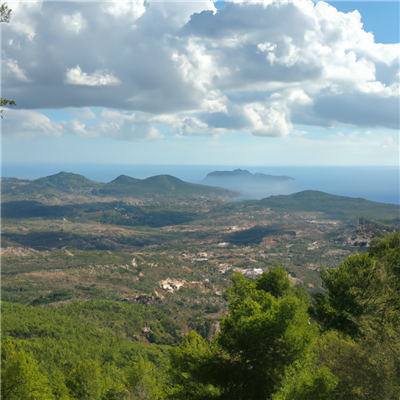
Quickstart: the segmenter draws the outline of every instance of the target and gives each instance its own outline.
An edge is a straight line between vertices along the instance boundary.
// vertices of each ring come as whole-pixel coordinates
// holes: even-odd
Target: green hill
[[[275,211],[282,212],[322,212],[331,218],[346,219],[363,217],[375,219],[390,219],[399,218],[400,210],[399,205],[374,202],[359,198],[355,198],[333,195],[318,191],[307,190],[295,194],[287,195],[272,196],[258,201],[252,201],[246,202],[246,204],[262,208],[270,208]]]
[[[88,179],[82,175],[75,174],[71,173],[61,172],[60,173],[46,177],[40,178],[32,182],[33,185],[45,188],[50,188],[60,190],[67,192],[76,191],[82,191],[91,190],[101,185],[101,183],[93,181]]]
[[[14,178],[1,179],[2,199],[6,201],[9,199],[22,200],[32,200],[41,197],[50,198],[54,197],[61,198],[68,194],[88,196],[92,191],[100,187],[102,183],[92,181],[81,175],[71,173],[61,172],[60,173],[46,177],[41,178],[34,180],[25,180]]]
[[[166,199],[190,199],[194,197],[203,197],[211,199],[235,199],[242,195],[238,192],[221,188],[187,183],[177,178],[167,175],[161,175],[152,177],[142,180],[123,175],[108,183],[103,183],[92,181],[81,175],[71,173],[61,172],[54,175],[34,180],[22,180],[14,178],[2,179],[2,191],[3,201],[18,200],[36,200],[39,198],[56,198],[61,201],[67,196],[85,196],[96,197],[133,198],[146,199],[155,197],[159,200]]]
[[[110,183],[104,184],[98,192],[104,195],[123,197],[127,196],[138,197],[148,197],[159,196],[171,198],[190,198],[194,196],[201,196],[211,198],[216,198],[220,197],[233,199],[242,195],[238,192],[226,189],[188,183],[169,175],[162,175],[154,176],[143,180],[135,179],[122,175]]]

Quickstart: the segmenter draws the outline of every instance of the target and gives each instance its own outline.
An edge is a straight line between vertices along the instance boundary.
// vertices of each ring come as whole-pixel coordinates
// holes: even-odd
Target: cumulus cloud
[[[102,71],[97,71],[91,74],[88,74],[82,71],[78,64],[77,67],[67,70],[66,75],[66,83],[71,84],[77,85],[98,86],[109,85],[113,85],[121,83],[119,79],[109,74],[107,74]]]
[[[32,80],[27,77],[26,74],[25,70],[21,69],[18,65],[17,61],[13,59],[9,58],[8,57],[5,61],[5,70],[4,74],[5,76],[9,75],[13,75],[17,80],[24,82],[31,82]]]
[[[157,125],[163,121],[174,135],[202,135],[225,134],[238,131],[264,137],[285,136],[294,132],[295,124],[326,127],[339,126],[399,128],[399,45],[375,44],[373,35],[364,31],[359,12],[344,14],[324,2],[313,3],[307,0],[289,1],[227,2],[225,7],[217,11],[212,2],[105,2],[17,3],[11,22],[3,27],[3,72],[7,78],[3,83],[3,96],[17,100],[19,107],[28,109],[97,107],[118,110],[118,115],[106,111],[98,122],[88,125],[81,122],[86,118],[75,115],[67,130],[86,136],[107,135],[123,140],[144,140],[161,138]]]
[[[25,138],[43,135],[60,136],[65,132],[63,126],[50,120],[50,119],[38,111],[28,110],[4,109],[3,113],[4,117],[2,121],[2,133],[5,135],[12,135],[18,137]]]
[[[51,120],[39,111],[27,110],[5,109],[3,112],[4,116],[3,123],[3,134],[24,138],[34,137],[43,135],[58,136],[69,134],[84,137],[109,137],[117,140],[132,141],[143,141],[158,140],[164,138],[160,132],[153,124],[152,118],[142,113],[138,114],[105,109],[101,111],[98,118],[90,109],[84,109],[68,108],[63,110],[75,118],[68,121],[61,121],[57,123]],[[90,121],[90,123],[81,121]]]
[[[139,2],[134,0],[132,1],[121,1],[103,4],[102,9],[105,13],[111,15],[117,19],[128,15],[133,21],[135,20],[145,13],[146,9],[146,6],[144,2]]]
[[[82,17],[81,13],[78,12],[72,15],[65,15],[62,17],[62,21],[65,26],[66,29],[75,33],[78,33],[86,27],[86,20]]]
[[[94,123],[89,125],[83,123],[76,118],[69,121],[66,126],[68,132],[84,137],[97,137],[104,136],[119,140],[132,141],[146,141],[159,139],[163,138],[158,129],[150,124],[145,118],[139,118],[133,113],[122,113],[118,111],[103,110],[100,114],[100,119]]]

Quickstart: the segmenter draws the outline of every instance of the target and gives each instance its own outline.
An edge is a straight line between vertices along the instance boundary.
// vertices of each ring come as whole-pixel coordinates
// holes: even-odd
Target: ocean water
[[[284,175],[292,177],[295,181],[282,185],[266,188],[254,188],[246,193],[241,199],[257,199],[280,194],[289,194],[305,190],[317,190],[332,194],[351,197],[358,197],[373,201],[394,204],[400,204],[400,175],[398,166],[388,167],[364,166],[358,167],[316,167],[246,166],[238,165],[234,166],[160,165],[110,164],[38,164],[2,163],[1,177],[13,177],[34,179],[55,174],[62,171],[75,173],[83,175],[89,179],[101,182],[108,182],[122,174],[141,179],[160,174],[169,174],[187,182],[200,183],[208,173],[215,171],[230,171],[237,168],[246,169],[253,173],[261,173],[275,175]]]

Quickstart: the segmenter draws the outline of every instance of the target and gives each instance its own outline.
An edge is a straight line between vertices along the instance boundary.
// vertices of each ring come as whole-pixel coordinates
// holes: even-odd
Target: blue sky
[[[219,2],[216,8],[213,2],[150,2],[148,6],[138,2],[8,2],[13,16],[9,24],[2,24],[2,97],[15,100],[18,107],[5,111],[2,126],[2,158],[4,162],[56,163],[100,163],[210,165],[399,165],[399,2],[312,2],[304,0],[291,2]]]

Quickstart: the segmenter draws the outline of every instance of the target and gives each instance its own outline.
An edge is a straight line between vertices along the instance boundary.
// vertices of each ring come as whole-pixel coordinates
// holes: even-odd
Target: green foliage
[[[133,400],[150,399],[158,400],[163,398],[162,388],[159,381],[157,382],[158,375],[152,363],[146,362],[141,358],[138,363],[128,369],[125,374],[122,380],[126,393],[126,397]]]
[[[149,306],[111,302],[94,301],[79,303],[75,302],[57,309],[28,307],[15,304],[2,303],[2,329],[3,333],[2,370],[3,388],[15,387],[14,382],[18,382],[18,390],[10,391],[14,397],[3,397],[11,400],[30,399],[90,399],[119,400],[144,399],[159,400],[163,398],[164,374],[167,364],[168,348],[154,344],[150,346],[135,340],[146,340],[142,330],[142,326],[150,326],[156,337],[156,341],[176,343],[179,339],[179,327],[161,312]],[[29,392],[31,397],[20,394]]]
[[[81,361],[72,370],[69,374],[67,379],[66,384],[70,391],[73,398],[81,400],[100,400],[102,391],[101,371],[99,366],[94,360],[87,360]]]
[[[191,331],[184,339],[179,347],[171,350],[170,357],[170,368],[169,372],[172,388],[170,389],[169,398],[179,400],[194,400],[218,398],[220,391],[208,382],[215,371],[215,363],[213,363],[213,355],[212,350],[208,342],[195,332]]]
[[[311,362],[298,364],[287,371],[281,387],[277,393],[272,396],[271,400],[336,400],[336,389],[338,382],[337,376],[333,375],[329,368],[325,367],[317,369],[312,361]]]
[[[371,347],[367,343],[355,341],[334,331],[329,331],[322,336],[310,350],[307,362],[298,364],[287,370],[280,389],[271,399],[276,400],[306,400],[310,399],[339,400],[375,400],[382,399],[389,400],[397,398],[400,392],[399,379],[399,362],[388,347],[376,346]]]
[[[209,335],[211,327],[213,322],[212,321],[201,316],[195,315],[194,315],[188,319],[188,327],[193,330],[200,335],[205,339],[207,339]],[[217,312],[219,311],[214,311]]]
[[[348,257],[336,270],[322,270],[322,279],[329,293],[325,295],[319,294],[315,296],[316,304],[316,315],[327,333],[318,342],[314,350],[318,360],[318,364],[327,367],[338,379],[337,393],[335,399],[394,399],[400,396],[400,290],[400,234],[395,233],[387,236],[385,240],[374,239],[368,252],[362,255],[358,254]],[[336,333],[333,329],[339,330],[341,334]],[[351,334],[351,338],[342,334]]]
[[[317,335],[316,325],[308,325],[309,318],[306,311],[307,305],[292,294],[282,298],[276,298],[271,294],[262,290],[257,290],[260,281],[253,282],[238,275],[233,275],[234,286],[230,293],[229,314],[221,323],[221,335],[217,337],[218,344],[229,353],[236,370],[229,392],[235,395],[239,399],[266,398],[270,396],[282,378],[285,368],[304,357],[308,348]],[[283,287],[285,283],[277,285]],[[283,281],[287,278],[283,276]]]
[[[21,348],[21,341],[8,339],[2,343],[1,360],[1,396],[2,400],[18,400],[22,399],[31,400],[51,400],[55,399],[52,393],[46,377],[40,370],[37,362],[30,352],[28,352]]]
[[[257,289],[261,286],[268,288],[265,284],[268,280],[263,276],[254,282],[237,272],[232,278],[235,285],[228,291],[229,313],[221,322],[221,333],[216,335],[210,345],[193,331],[172,354],[172,373],[180,398],[212,398],[208,391],[222,399],[254,399],[269,398],[280,384],[286,368],[306,357],[307,351],[317,336],[317,326],[308,324],[307,304],[291,293],[283,298],[277,298],[263,289]],[[274,278],[270,281],[275,283],[274,287],[288,287],[286,276],[277,265]],[[198,392],[193,388],[202,388]],[[284,282],[278,282],[280,278]]]
[[[3,107],[7,105],[11,107],[14,106],[16,106],[16,103],[14,101],[1,98],[0,99],[0,118],[3,118],[2,111],[3,113]],[[0,21],[1,22],[7,22],[9,21],[5,21]],[[1,7],[2,7],[5,5],[3,4]],[[3,15],[1,17],[3,20]],[[10,12],[12,11],[10,10],[9,10]]]
[[[7,3],[3,3],[0,7],[0,23],[6,22],[7,24],[10,20],[11,16],[11,12],[12,10],[8,7]]]
[[[113,329],[118,336],[126,338],[143,337],[142,329],[145,325],[151,327],[153,335],[150,339],[157,344],[177,344],[180,340],[180,326],[158,309],[140,304],[130,304],[112,301],[89,301],[85,302],[73,302],[67,305],[54,309],[48,309],[28,307],[17,304],[2,303],[2,327],[3,335],[24,338],[34,336],[64,339],[67,332],[69,337],[73,331],[77,331],[86,341],[97,340],[106,341],[107,334],[100,335],[99,330]],[[77,343],[78,347],[84,349],[83,343]]]
[[[381,332],[382,328],[394,324],[398,326],[400,319],[399,311],[400,305],[400,234],[396,233],[388,236],[386,240],[377,239],[373,241],[368,252],[349,256],[338,268],[331,270],[322,269],[321,276],[324,284],[330,295],[319,294],[315,295],[317,317],[326,329],[336,329],[345,333],[354,335],[366,329],[365,322],[375,330]]]
[[[334,399],[341,400],[353,399],[358,400],[374,400],[383,399],[387,400],[399,398],[400,392],[400,365],[398,355],[398,337],[396,342],[384,343],[372,343],[368,341],[352,339],[336,332],[330,331],[323,335],[313,348],[313,352],[317,359],[316,365],[323,369],[327,367],[336,380],[337,384]]]
[[[272,271],[268,273],[264,273],[257,279],[256,288],[259,290],[263,290],[271,294],[275,297],[282,297],[288,292],[291,287],[291,282],[287,278],[287,273],[280,265],[276,263],[275,267]]]

